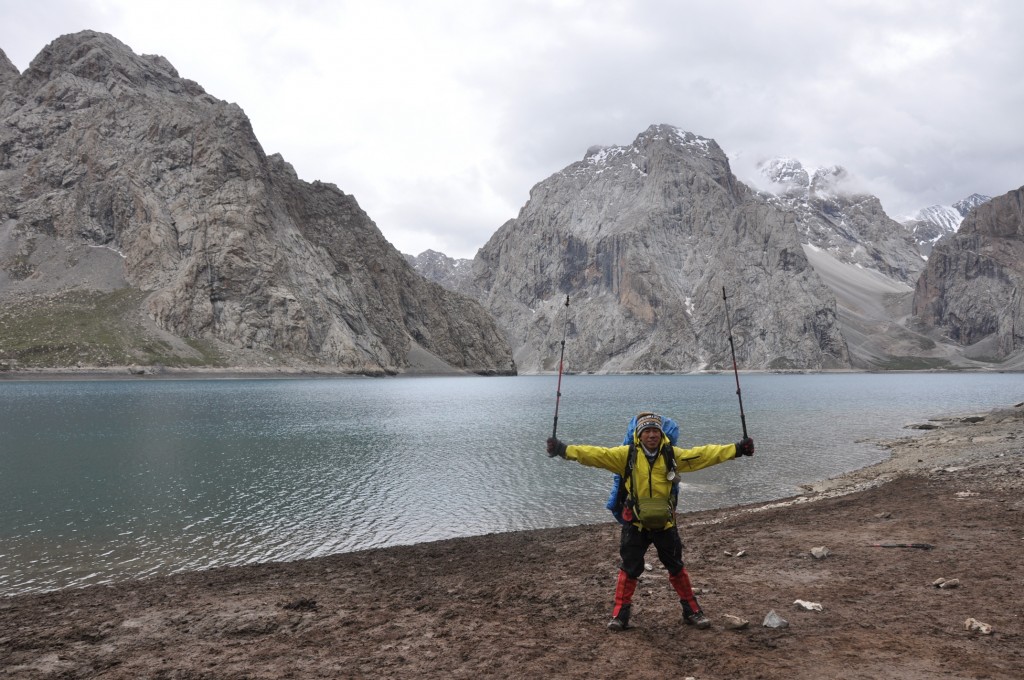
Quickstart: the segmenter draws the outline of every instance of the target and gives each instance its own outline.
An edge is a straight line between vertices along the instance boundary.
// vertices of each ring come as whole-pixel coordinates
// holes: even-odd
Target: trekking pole
[[[723,285],[723,298],[727,320],[728,336],[732,358],[736,383],[736,392],[739,402],[739,407],[744,439],[748,438],[747,430],[744,413],[736,359],[734,343],[725,287]]]
[[[561,383],[563,368],[564,352],[567,332],[568,318],[569,297],[567,294],[565,302],[566,312],[563,330],[563,337],[561,341],[561,348],[559,364],[558,379],[556,391],[556,401],[553,426],[552,438],[556,438],[559,405],[561,394]]]

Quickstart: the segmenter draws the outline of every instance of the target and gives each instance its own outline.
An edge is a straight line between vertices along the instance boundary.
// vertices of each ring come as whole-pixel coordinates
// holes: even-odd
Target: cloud
[[[517,214],[534,184],[582,157],[591,144],[625,145],[651,124],[668,123],[719,141],[741,179],[749,179],[757,161],[780,154],[800,159],[806,167],[841,164],[879,196],[890,215],[898,217],[935,203],[951,203],[976,191],[996,196],[1024,184],[1024,145],[1017,120],[1024,105],[1024,83],[1018,74],[1024,51],[1014,31],[1024,22],[1024,5],[1010,0],[977,3],[913,0],[897,3],[868,0],[709,3],[654,0],[638,3],[615,0],[462,0],[280,3],[267,0],[180,1],[172,5],[144,0],[1,0],[0,46],[20,69],[58,34],[90,29],[111,33],[138,52],[160,54],[216,97],[237,103],[246,111],[266,152],[281,152],[303,179],[331,182],[354,195],[397,249],[415,254],[426,248],[470,258],[500,225]]]

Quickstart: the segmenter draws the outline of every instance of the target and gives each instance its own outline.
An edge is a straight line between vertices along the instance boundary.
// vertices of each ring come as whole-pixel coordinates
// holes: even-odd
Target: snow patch
[[[122,252],[117,249],[110,246],[104,245],[98,245],[88,244],[88,247],[95,248],[102,248],[110,250],[118,255],[123,259],[126,259],[126,256]]]
[[[696,151],[703,156],[709,156],[711,152],[711,145],[712,140],[694,134],[676,127],[671,128],[672,136],[672,141],[682,146],[684,146]]]

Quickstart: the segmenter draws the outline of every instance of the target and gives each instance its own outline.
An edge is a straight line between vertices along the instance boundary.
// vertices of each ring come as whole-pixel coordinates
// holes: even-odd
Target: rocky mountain
[[[653,125],[627,146],[591,147],[582,159],[534,186],[518,216],[500,227],[473,259],[472,291],[504,328],[515,351],[516,364],[525,372],[555,370],[563,332],[568,334],[566,357],[568,370],[579,372],[658,372],[732,368],[722,290],[728,291],[738,361],[745,368],[837,368],[850,366],[850,357],[839,324],[835,297],[808,263],[794,216],[769,203],[736,179],[720,146],[714,141],[667,125]]]
[[[17,79],[20,74],[16,67],[9,59],[4,51],[0,48],[0,99],[4,96],[10,88],[13,81]]]
[[[792,215],[803,242],[832,254],[840,261],[878,271],[889,278],[905,283],[912,283],[925,265],[911,232],[887,216],[877,197],[859,190],[845,169],[839,166],[831,166],[808,172],[797,159],[779,158],[762,163],[759,169],[768,182],[769,190],[761,192],[761,197]]]
[[[935,246],[926,268],[917,282],[913,302],[913,311],[933,332],[936,337],[947,336],[965,349],[967,355],[980,360],[1002,361],[1019,355],[1024,345],[1024,299],[1021,292],[1024,287],[1024,187],[977,205],[967,214],[956,233],[948,236]]]
[[[975,193],[966,198],[954,203],[953,207],[962,217],[966,217],[969,212],[978,206],[991,200],[992,197]]]
[[[394,373],[415,370],[455,370],[492,374],[515,373],[511,350],[491,317],[475,302],[419,277],[351,197],[331,184],[302,182],[281,155],[266,156],[240,106],[217,100],[159,56],[139,55],[111,36],[87,31],[59,38],[45,48],[22,75],[4,57],[0,65],[0,251],[0,359],[23,366],[128,363],[258,367],[287,366],[366,374]]]
[[[795,159],[774,159],[761,165],[760,170],[767,183],[760,195],[767,201],[793,216],[808,258],[816,273],[835,295],[839,319],[854,368],[896,368],[907,369],[941,367],[960,361],[957,350],[924,336],[911,320],[913,285],[925,265],[925,260],[913,231],[891,219],[884,211],[878,198],[864,192],[842,166],[830,166],[809,172]]]
[[[472,261],[459,261],[429,250],[414,258],[397,253],[354,199],[331,184],[302,182],[282,156],[264,154],[241,107],[220,101],[176,72],[163,57],[136,54],[111,36],[85,31],[51,42],[22,75],[0,52],[0,367],[128,364],[292,369],[374,374],[420,371],[456,371],[497,374],[556,370],[562,333],[567,333],[566,369],[576,372],[654,372],[731,369],[723,290],[727,290],[739,364],[748,369],[1022,367],[1020,190],[986,203],[978,195],[956,205],[967,213],[959,232],[939,240],[928,263],[917,249],[918,234],[894,221],[837,166],[810,171],[790,158],[764,165],[771,191],[755,191],[737,180],[717,142],[667,125],[652,126],[627,146],[591,147],[581,160],[537,184],[517,217],[502,225]]]
[[[471,276],[472,260],[463,258],[452,258],[440,252],[429,249],[416,256],[408,254],[403,255],[406,260],[420,275],[429,280],[455,291],[466,291]]]
[[[569,330],[570,370],[590,372],[678,371],[728,368],[722,285],[733,285],[740,364],[748,368],[812,368],[911,369],[988,366],[1001,361],[966,352],[957,342],[922,325],[913,313],[914,286],[926,262],[917,249],[912,231],[886,216],[877,198],[859,191],[843,169],[836,166],[809,171],[794,159],[776,159],[761,165],[769,190],[751,191],[733,177],[723,152],[710,140],[667,126],[653,126],[628,147],[591,147],[583,159],[537,185],[517,218],[504,225],[478,254],[468,282],[465,268],[441,254],[427,251],[422,258],[407,257],[422,273],[447,286],[473,294],[499,319],[512,341],[519,367],[526,372],[554,370],[561,334]],[[966,209],[986,199],[977,195],[958,204]]]
[[[949,206],[943,205],[934,205],[921,209],[911,218],[902,222],[913,234],[920,252],[927,257],[938,240],[945,236],[956,232],[963,219],[971,209],[990,200],[990,197],[975,193],[964,199]]]

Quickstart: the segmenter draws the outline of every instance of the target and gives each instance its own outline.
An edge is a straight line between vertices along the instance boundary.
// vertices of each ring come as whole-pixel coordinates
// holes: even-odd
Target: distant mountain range
[[[577,371],[604,372],[710,369],[724,367],[723,345],[713,343],[724,319],[708,283],[708,268],[734,271],[741,258],[764,258],[766,245],[735,241],[725,251],[717,239],[752,210],[774,239],[786,234],[800,245],[802,258],[787,250],[787,267],[807,258],[798,268],[809,281],[793,299],[784,287],[775,291],[770,267],[743,268],[751,305],[769,313],[754,323],[771,347],[755,347],[756,340],[744,339],[745,365],[763,368],[812,367],[896,368],[973,367],[1019,363],[1019,343],[1003,354],[951,343],[941,327],[928,329],[913,316],[914,287],[928,265],[928,257],[940,236],[949,236],[972,209],[992,199],[976,194],[956,203],[957,219],[938,208],[925,210],[904,225],[888,217],[877,198],[858,190],[845,169],[836,165],[809,171],[796,159],[777,158],[760,166],[768,190],[745,191],[714,142],[669,126],[653,126],[628,147],[592,147],[583,159],[535,186],[519,217],[503,226],[473,260],[455,260],[433,251],[406,257],[426,278],[479,299],[509,333],[521,371],[549,371],[557,340],[559,291],[581,300],[572,322],[584,343],[599,350],[574,359]],[[590,285],[563,285],[555,291],[539,272],[596,271],[607,266],[608,251],[620,262],[648,262],[649,281],[638,271],[629,278],[635,291],[624,292],[621,279]],[[818,314],[812,323],[791,305],[809,293],[811,280],[825,284],[829,293],[809,301]],[[665,273],[693,259],[693,250],[702,253],[700,265],[682,279],[667,283]],[[660,340],[658,315],[674,317],[672,337]],[[624,233],[645,233],[638,245],[617,239],[616,223]],[[624,347],[605,351],[599,337],[620,337]],[[817,349],[800,346],[810,327],[819,341]],[[674,242],[674,255],[666,259],[653,244]],[[646,295],[648,314],[638,320],[634,311]],[[728,188],[724,196],[708,196],[709,187]],[[711,308],[702,311],[693,300],[704,300]],[[538,287],[509,294],[531,282]],[[686,223],[685,235],[672,225]],[[640,328],[636,337],[623,329]]]
[[[926,256],[930,254],[933,247],[941,238],[950,234],[956,233],[964,217],[974,208],[991,200],[991,197],[975,193],[951,205],[934,205],[921,209],[911,218],[902,222],[913,233],[922,254]]]
[[[724,296],[728,299],[735,350],[741,368],[770,370],[978,368],[1020,369],[1024,361],[1022,189],[991,199],[969,196],[959,232],[950,234],[953,216],[937,209],[904,226],[886,215],[877,198],[857,190],[844,168],[806,169],[790,158],[764,165],[771,192],[740,183],[715,140],[669,125],[651,125],[626,146],[591,146],[580,159],[536,184],[518,215],[500,226],[472,260],[454,260],[431,250],[414,257],[397,253],[353,197],[331,184],[301,181],[284,157],[264,154],[241,107],[218,100],[159,56],[135,54],[113,36],[87,31],[56,39],[20,74],[0,51],[0,369],[134,365],[142,373],[173,366],[370,374],[427,373],[536,374],[556,370],[562,338],[569,372],[646,373],[731,370],[732,365]],[[946,233],[935,241],[926,224]]]
[[[796,159],[780,157],[766,161],[759,166],[762,175],[769,184],[771,194],[788,202],[789,208],[811,219],[825,218],[834,221],[845,208],[843,198],[861,196],[866,199],[878,200],[858,190],[845,169],[840,166],[830,166],[809,171]],[[976,193],[951,205],[935,205],[923,208],[910,218],[899,221],[908,228],[919,253],[927,257],[934,245],[941,237],[955,232],[963,219],[971,209],[992,199]],[[830,200],[834,203],[831,209],[822,203]]]
[[[761,169],[766,179],[777,185],[777,191],[766,193],[776,199],[789,201],[788,208],[804,215],[804,220],[811,216],[821,216],[824,210],[810,206],[808,202],[811,196],[827,196],[829,192],[824,187],[834,186],[835,180],[844,176],[847,172],[839,166],[832,166],[808,172],[796,159],[776,158],[762,164]],[[989,196],[975,193],[950,205],[935,205],[920,209],[913,217],[899,221],[908,231],[919,253],[925,260],[939,238],[956,232],[963,219],[971,209],[991,200]],[[404,254],[406,260],[425,278],[456,290],[463,286],[470,273],[472,258],[453,258],[431,249],[416,255]],[[817,241],[808,229],[808,243]],[[832,194],[834,199],[844,194]]]

